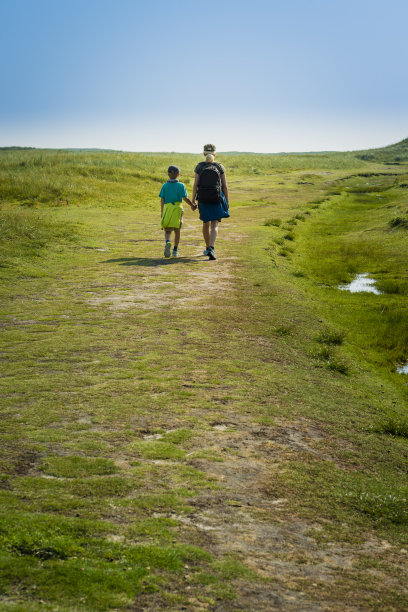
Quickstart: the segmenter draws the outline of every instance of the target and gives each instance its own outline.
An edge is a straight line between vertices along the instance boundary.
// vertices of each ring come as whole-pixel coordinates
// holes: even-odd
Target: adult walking
[[[214,144],[208,144],[204,146],[203,153],[205,157],[205,161],[199,163],[195,169],[195,177],[192,198],[193,205],[198,196],[198,203],[200,218],[203,222],[203,235],[206,246],[203,254],[208,256],[210,260],[217,260],[214,249],[218,231],[218,225],[222,218],[226,218],[230,216],[229,211],[229,198],[225,172],[224,168],[220,163],[215,162],[216,148]]]

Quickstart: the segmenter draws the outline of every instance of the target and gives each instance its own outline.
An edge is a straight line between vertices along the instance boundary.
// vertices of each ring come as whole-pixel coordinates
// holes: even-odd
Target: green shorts
[[[182,224],[183,211],[183,207],[181,202],[175,202],[173,203],[168,203],[164,205],[162,218],[161,221],[161,228],[167,230],[171,230],[180,229]]]

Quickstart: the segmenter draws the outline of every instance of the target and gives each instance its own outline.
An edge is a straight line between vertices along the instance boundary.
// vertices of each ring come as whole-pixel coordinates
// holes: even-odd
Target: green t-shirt
[[[177,180],[172,180],[170,179],[163,185],[159,194],[159,197],[164,199],[164,204],[175,202],[181,202],[184,197],[188,197],[187,191],[185,185]]]

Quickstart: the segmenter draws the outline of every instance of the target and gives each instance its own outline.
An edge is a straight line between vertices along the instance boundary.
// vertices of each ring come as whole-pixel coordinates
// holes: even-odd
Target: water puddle
[[[406,364],[397,366],[396,369],[397,373],[402,374],[408,374],[408,363]]]
[[[367,273],[357,275],[352,282],[346,285],[340,285],[337,287],[341,290],[345,290],[353,293],[362,292],[366,292],[373,293],[378,295],[383,293],[375,286],[376,280],[369,277],[368,273]]]

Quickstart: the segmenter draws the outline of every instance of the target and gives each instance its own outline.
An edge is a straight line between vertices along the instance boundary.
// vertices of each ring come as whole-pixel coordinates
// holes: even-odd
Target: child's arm
[[[163,216],[164,202],[164,198],[161,198],[161,216]]]
[[[190,205],[190,206],[193,211],[196,210],[197,206],[197,205],[192,202],[188,197],[183,197],[183,201]]]

